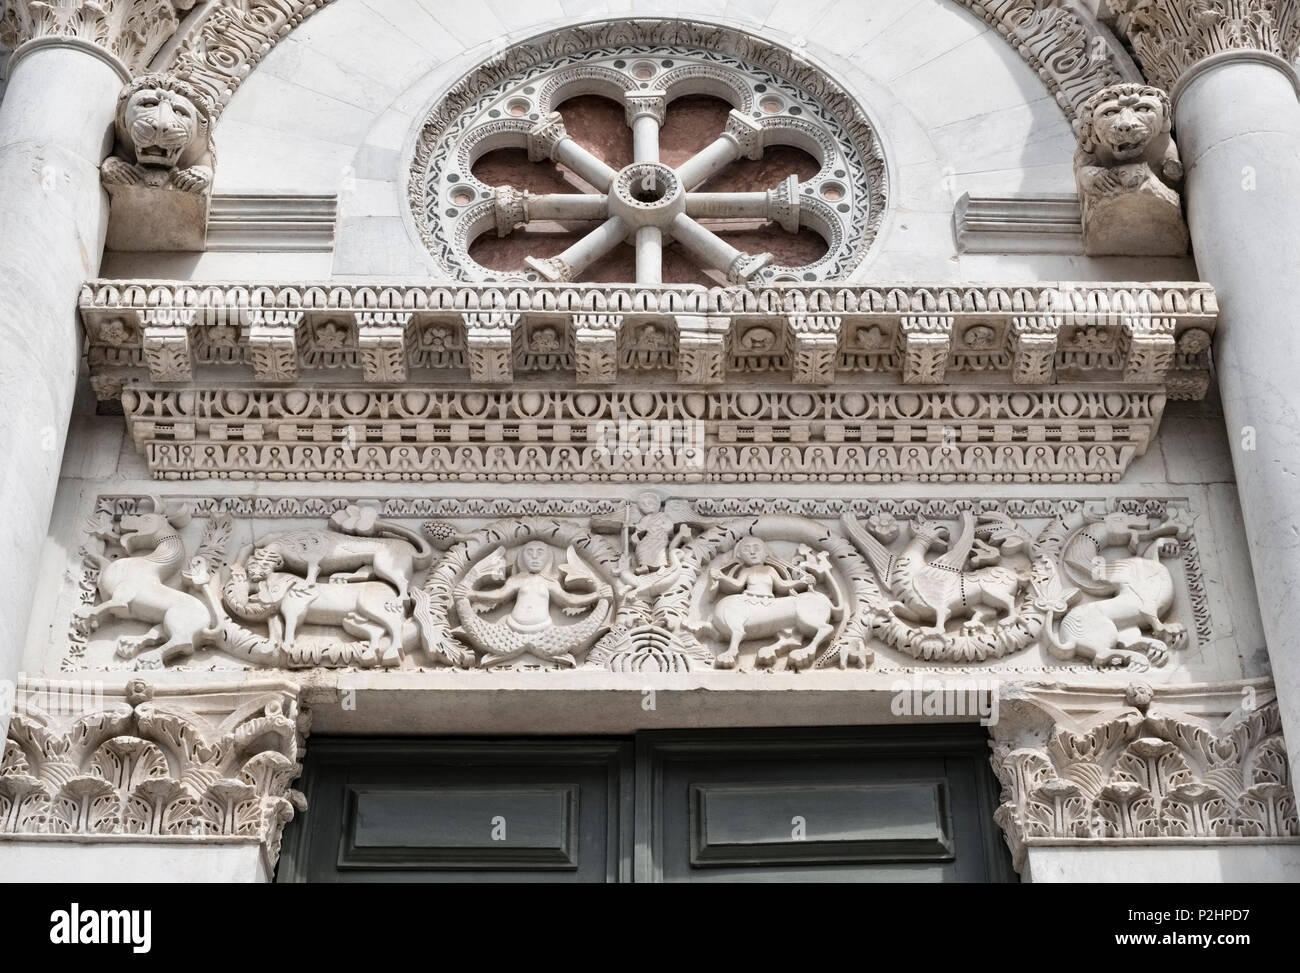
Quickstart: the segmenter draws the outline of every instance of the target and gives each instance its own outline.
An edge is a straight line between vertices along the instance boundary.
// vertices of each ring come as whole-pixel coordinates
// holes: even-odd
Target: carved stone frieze
[[[862,482],[967,480],[981,482],[1114,482],[1153,439],[1164,408],[1165,395],[1150,391],[1044,392],[1032,397],[1015,386],[967,391],[804,392],[617,390],[386,390],[355,386],[284,390],[234,386],[204,392],[134,384],[120,391],[130,434],[154,476],[162,479],[237,478],[478,482],[492,480],[609,482],[690,481]],[[723,343],[706,332],[681,367],[697,368],[700,382],[715,382],[725,362]],[[509,363],[504,351],[485,343],[482,360]]]
[[[1108,13],[1114,20],[1118,33],[1127,40],[1149,82],[1172,92],[1187,72],[1205,59],[1231,51],[1261,51],[1293,65],[1300,50],[1300,8],[1290,0],[1108,0]]]
[[[1300,831],[1278,708],[1271,685],[1263,682],[1164,690],[1137,683],[1123,690],[1080,691],[1008,684],[1000,701],[1000,719],[991,726],[992,764],[1002,786],[1002,804],[994,816],[1003,830],[1018,871],[1024,868],[1028,848],[1036,842],[1085,843],[1102,839],[1148,843],[1169,839],[1295,838]]]
[[[275,867],[283,827],[306,802],[291,786],[299,775],[310,715],[298,705],[299,688],[290,682],[245,682],[237,688],[210,684],[197,692],[132,678],[123,688],[107,688],[101,683],[34,680],[19,683],[0,770],[0,840],[67,838],[79,841],[111,840],[174,841],[243,838],[260,842],[269,868]]]
[[[631,503],[444,501],[329,502],[233,498],[102,497],[86,526],[83,573],[72,614],[67,669],[132,667],[303,668],[523,667],[682,671],[694,669],[868,667],[879,650],[898,662],[964,666],[1030,653],[1050,668],[1159,669],[1210,635],[1189,510],[1178,502],[1134,501],[1104,510],[1078,501],[681,501],[646,492]]]

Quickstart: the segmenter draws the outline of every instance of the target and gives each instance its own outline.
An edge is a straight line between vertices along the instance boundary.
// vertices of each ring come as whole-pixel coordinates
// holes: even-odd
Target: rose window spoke
[[[770,72],[720,54],[646,49],[567,54],[495,85],[451,120],[421,174],[427,220],[422,226],[427,244],[455,275],[472,279],[530,279],[557,282],[581,281],[594,265],[624,245],[634,248],[635,284],[662,283],[665,248],[673,247],[702,269],[724,276],[729,283],[821,279],[842,275],[855,264],[878,219],[883,200],[883,166],[865,118],[850,118],[851,129],[825,103]],[[632,162],[616,170],[568,130],[557,106],[576,96],[597,96],[619,102],[632,137]],[[698,152],[675,166],[661,160],[661,135],[674,99],[696,94],[722,99],[732,105],[720,132]],[[475,160],[489,151],[507,147],[526,148],[530,162],[559,165],[595,191],[571,193],[533,193],[513,185],[484,185],[473,176]],[[778,182],[752,191],[707,191],[710,181],[743,160],[761,160],[770,146],[788,146],[814,158],[817,167],[810,179],[783,173]],[[490,270],[469,258],[468,245],[486,231],[534,242],[537,233],[554,233],[557,224],[579,234],[564,250],[528,254],[529,243],[515,244],[507,267],[525,255],[517,271]],[[782,266],[766,245],[768,227],[794,234],[811,231],[826,243],[826,255],[804,266]],[[743,232],[755,253],[732,246],[717,220]],[[777,246],[775,239],[771,251],[808,254],[808,243]]]

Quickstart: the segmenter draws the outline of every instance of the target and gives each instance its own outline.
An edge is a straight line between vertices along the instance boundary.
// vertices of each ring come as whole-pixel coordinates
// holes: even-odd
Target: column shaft
[[[1259,602],[1287,739],[1300,741],[1300,470],[1300,318],[1296,308],[1300,295],[1300,106],[1292,83],[1283,70],[1245,55],[1210,65],[1187,81],[1176,103],[1176,126],[1186,173],[1187,213],[1199,274],[1216,287],[1221,313],[1214,354]],[[1300,778],[1300,745],[1291,747],[1292,779]]]
[[[75,390],[80,351],[76,307],[80,284],[97,273],[107,224],[107,197],[100,187],[98,165],[111,148],[112,120],[122,77],[104,60],[72,47],[48,46],[26,52],[14,65],[0,110],[0,435],[0,456],[4,457],[0,494],[5,501],[6,527],[0,534],[0,679],[13,679],[20,668],[43,543],[46,537]],[[0,716],[0,735],[7,726],[7,713]]]

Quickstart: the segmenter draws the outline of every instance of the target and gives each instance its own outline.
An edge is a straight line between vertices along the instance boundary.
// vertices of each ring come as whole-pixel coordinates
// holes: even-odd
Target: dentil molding
[[[1258,680],[1241,683],[1173,688],[1134,683],[1125,690],[1006,684],[999,700],[999,719],[991,728],[991,760],[1002,787],[1002,803],[995,815],[1009,844],[1017,870],[1023,870],[1028,847],[1036,843],[1075,844],[1129,842],[1146,844],[1192,840],[1295,839],[1300,833],[1278,706],[1271,682]]]
[[[259,842],[271,870],[278,856],[283,827],[306,802],[291,786],[299,775],[310,715],[298,706],[299,686],[290,682],[263,680],[226,686],[213,682],[189,688],[176,684],[154,686],[138,678],[111,687],[103,683],[34,679],[19,682],[0,769],[0,840],[39,839],[102,841],[212,842],[242,839]]]

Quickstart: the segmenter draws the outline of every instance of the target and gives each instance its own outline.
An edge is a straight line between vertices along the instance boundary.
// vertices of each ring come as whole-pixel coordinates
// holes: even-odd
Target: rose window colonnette
[[[717,28],[708,48],[649,45],[616,45],[554,56],[553,49],[573,50],[564,34],[514,48],[465,79],[430,116],[423,128],[412,173],[412,204],[425,243],[451,276],[472,281],[517,280],[560,282],[592,280],[594,267],[624,246],[634,251],[635,283],[650,286],[671,279],[665,272],[665,250],[672,245],[697,271],[692,279],[736,284],[844,279],[861,260],[881,220],[885,199],[885,169],[871,126],[853,100],[805,60],[758,39]],[[707,142],[692,153],[661,153],[661,133],[675,108],[688,111],[704,97],[730,106]],[[609,144],[625,134],[571,127],[558,109],[597,99],[616,103],[631,135],[631,162],[611,166]],[[507,181],[512,173],[499,166],[477,167],[482,159],[499,150],[526,150],[529,164],[552,167],[554,192],[534,192]],[[749,160],[764,163],[758,170],[766,183],[740,191],[718,191],[716,179]],[[477,259],[484,237],[515,238],[514,257],[491,268]],[[557,226],[577,230],[559,253],[528,252],[539,238],[536,228]],[[639,31],[654,38],[654,24],[629,22],[608,26],[623,41]],[[722,228],[744,222],[763,231],[744,234],[747,249],[736,247]],[[779,234],[809,234],[824,246],[780,246]],[[812,158],[801,174],[786,162],[791,153]],[[766,63],[801,77],[796,84]],[[739,46],[747,59],[726,52]]]

